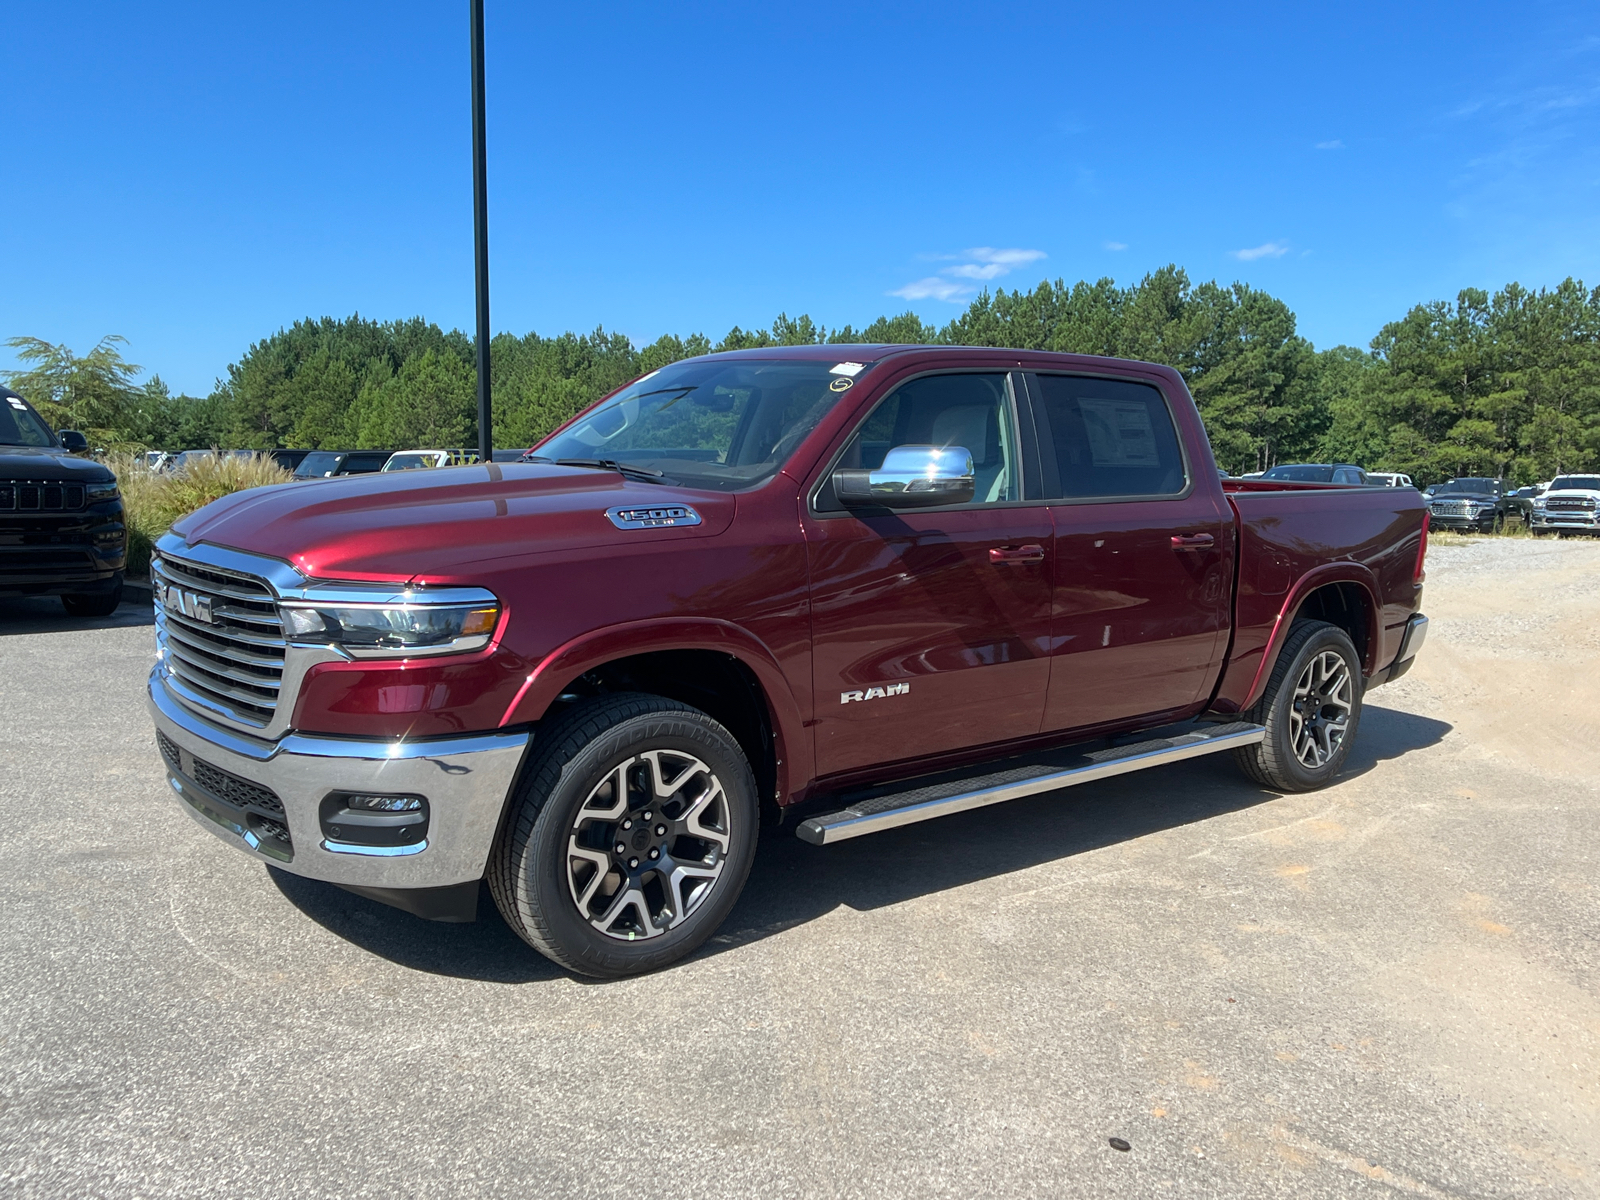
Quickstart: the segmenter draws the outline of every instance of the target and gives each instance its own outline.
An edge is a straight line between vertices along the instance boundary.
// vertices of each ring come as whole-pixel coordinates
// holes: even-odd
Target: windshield
[[[686,362],[669,366],[640,379],[534,449],[529,456],[538,459],[604,459],[661,473],[666,480],[700,488],[737,491],[763,482],[778,472],[794,449],[872,364],[742,359]]]
[[[1600,491],[1600,476],[1571,476],[1556,478],[1550,486],[1549,491],[1564,490],[1583,490]]]
[[[1441,486],[1436,494],[1494,494],[1494,480],[1485,478],[1464,478],[1450,481]]]
[[[55,445],[55,439],[47,425],[18,397],[5,395],[6,404],[0,405],[0,444],[35,447],[50,447]]]
[[[295,472],[296,477],[306,478],[329,476],[338,469],[342,455],[330,452],[314,452],[305,457]]]
[[[1308,482],[1332,482],[1334,467],[1326,465],[1291,465],[1271,468],[1263,475],[1264,479]]]
[[[395,471],[435,467],[438,462],[438,456],[431,453],[412,453],[408,454],[395,454],[389,458],[382,469],[386,471]]]

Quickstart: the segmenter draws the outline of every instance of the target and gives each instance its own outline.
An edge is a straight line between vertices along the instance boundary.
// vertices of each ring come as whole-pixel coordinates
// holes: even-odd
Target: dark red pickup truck
[[[662,966],[690,952],[728,915],[747,876],[762,815],[817,844],[1225,749],[1259,785],[1288,792],[1322,787],[1339,771],[1357,729],[1364,692],[1409,668],[1427,630],[1419,610],[1427,521],[1414,490],[1220,480],[1195,404],[1172,369],[1125,361],[1017,351],[863,345],[766,349],[685,360],[646,376],[588,409],[517,462],[324,481],[238,493],[183,520],[160,543],[155,564],[158,656],[148,693],[172,787],[207,827],[267,862],[442,920],[472,920],[485,878],[506,921],[533,946],[573,970],[609,977]]]

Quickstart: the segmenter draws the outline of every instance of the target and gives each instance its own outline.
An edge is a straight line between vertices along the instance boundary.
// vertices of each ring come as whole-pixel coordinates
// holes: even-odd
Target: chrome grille
[[[1570,498],[1566,499],[1559,498],[1546,501],[1546,509],[1553,510],[1573,511],[1577,510],[1586,511],[1595,509],[1595,501],[1591,499],[1577,498]]]
[[[40,481],[20,479],[0,479],[0,511],[57,512],[81,510],[85,505],[84,485],[52,481]]]
[[[183,700],[209,708],[241,723],[265,728],[274,718],[282,683],[286,645],[275,597],[268,585],[259,577],[192,562],[163,552],[152,564],[158,648]]]

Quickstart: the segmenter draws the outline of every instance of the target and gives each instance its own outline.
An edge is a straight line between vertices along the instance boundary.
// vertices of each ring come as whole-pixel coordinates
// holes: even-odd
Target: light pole
[[[471,31],[472,104],[473,118],[473,173],[477,336],[476,345],[478,442],[481,461],[491,462],[492,448],[488,255],[484,73],[484,23],[483,0],[469,0]]]

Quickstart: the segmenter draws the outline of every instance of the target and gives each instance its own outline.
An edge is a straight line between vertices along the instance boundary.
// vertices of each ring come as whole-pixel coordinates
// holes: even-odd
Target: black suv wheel
[[[749,872],[758,833],[757,788],[747,759],[731,733],[704,713],[651,694],[622,694],[586,701],[542,727],[487,872],[492,893],[507,923],[534,948],[569,970],[599,977],[618,977],[660,968],[690,954],[721,924],[737,899]]]
[[[1323,621],[1303,620],[1294,623],[1276,662],[1263,697],[1245,716],[1265,726],[1266,736],[1262,743],[1233,752],[1243,772],[1257,783],[1281,792],[1304,792],[1327,786],[1342,768],[1359,725],[1363,682],[1359,657],[1347,633]]]

